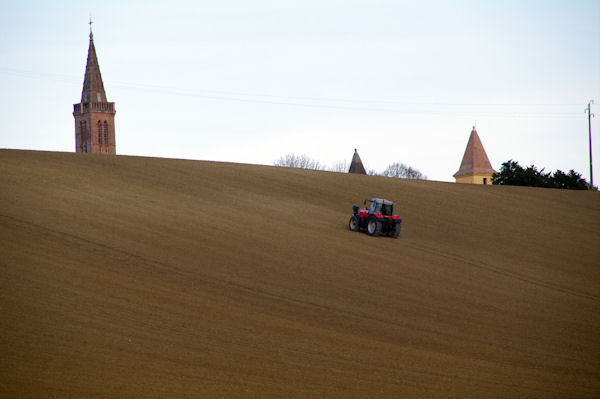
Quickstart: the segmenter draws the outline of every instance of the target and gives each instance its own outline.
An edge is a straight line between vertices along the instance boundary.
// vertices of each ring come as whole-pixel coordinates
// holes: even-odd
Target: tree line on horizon
[[[590,184],[577,172],[571,170],[567,173],[560,170],[552,172],[545,172],[545,167],[540,170],[534,165],[524,168],[512,159],[503,163],[500,172],[492,175],[492,185],[508,185],[551,188],[582,190],[592,189],[598,191],[596,186],[590,188]],[[325,165],[305,154],[298,154],[288,153],[272,163],[276,166],[347,173],[350,166],[347,161],[339,161],[329,166]],[[428,180],[425,175],[417,169],[400,162],[394,162],[381,172],[371,169],[367,170],[367,175],[401,178]]]
[[[503,163],[500,172],[492,175],[492,184],[499,185],[507,185],[537,187],[582,190],[592,189],[597,191],[597,187],[590,187],[590,185],[586,180],[582,178],[581,174],[571,170],[567,173],[560,170],[553,172],[544,172],[545,168],[539,170],[533,165],[525,168],[519,165],[518,162],[511,159]]]
[[[347,173],[349,169],[349,164],[345,161],[339,161],[330,166],[325,165],[305,154],[298,154],[288,153],[272,163],[274,166],[287,167],[327,171],[343,173]],[[367,175],[378,176],[382,176],[396,178],[402,178],[427,180],[427,177],[417,169],[400,162],[394,162],[381,172],[371,169],[367,170]]]

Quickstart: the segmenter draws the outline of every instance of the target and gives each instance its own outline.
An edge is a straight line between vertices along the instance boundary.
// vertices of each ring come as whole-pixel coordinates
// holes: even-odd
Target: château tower
[[[459,170],[453,175],[457,183],[486,184],[492,184],[492,175],[497,172],[492,167],[475,127],[473,126]]]
[[[76,152],[116,154],[114,117],[116,112],[113,102],[108,102],[104,88],[96,53],[91,27],[92,21],[90,19],[89,47],[82,94],[80,103],[74,104],[73,114],[75,121]]]

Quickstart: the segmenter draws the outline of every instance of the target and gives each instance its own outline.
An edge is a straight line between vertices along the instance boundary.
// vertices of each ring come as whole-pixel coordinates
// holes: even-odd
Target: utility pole
[[[591,118],[595,116],[591,111],[591,105],[595,102],[592,100],[589,101],[587,109],[583,112],[587,112],[588,116],[589,136],[589,148],[590,170],[590,190],[594,188],[593,181],[593,175],[592,154],[592,145],[591,124]]]

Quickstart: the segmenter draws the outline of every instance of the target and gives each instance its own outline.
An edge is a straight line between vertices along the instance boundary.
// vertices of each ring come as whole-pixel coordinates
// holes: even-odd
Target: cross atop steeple
[[[90,16],[89,22],[90,28],[90,32],[89,34],[90,40],[93,40],[92,26],[93,20],[92,22],[91,13]]]

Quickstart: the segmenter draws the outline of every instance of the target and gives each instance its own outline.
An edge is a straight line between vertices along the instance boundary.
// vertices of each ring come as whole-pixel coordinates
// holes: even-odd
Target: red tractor
[[[353,206],[353,214],[349,221],[349,229],[352,231],[358,231],[362,230],[371,236],[386,235],[394,238],[398,238],[401,228],[402,218],[393,214],[394,202],[385,199],[373,198],[370,202],[370,207],[361,209],[356,205]],[[363,205],[366,205],[369,200],[365,200]]]

